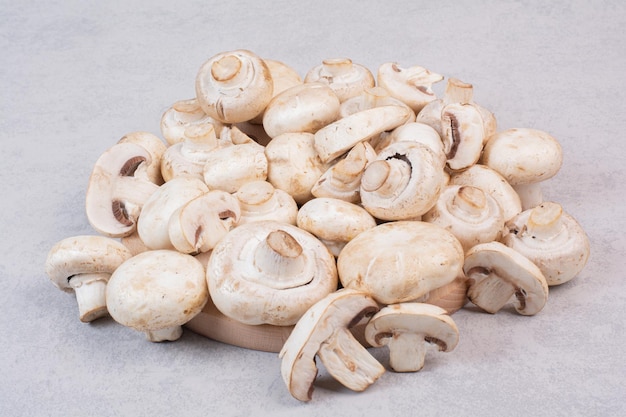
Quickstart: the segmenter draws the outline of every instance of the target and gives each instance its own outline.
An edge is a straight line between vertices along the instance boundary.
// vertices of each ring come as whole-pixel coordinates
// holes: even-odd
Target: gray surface
[[[626,6],[624,2],[544,1],[392,2],[251,2],[171,2],[86,1],[12,2],[1,0],[0,5],[1,94],[0,125],[3,147],[1,154],[2,212],[0,323],[0,416],[144,415],[432,415],[521,416],[626,415],[623,397],[626,393],[624,235],[626,98],[624,94]],[[239,47],[291,64],[301,75],[324,58],[346,56],[373,69],[383,62],[396,61],[405,66],[416,64],[475,84],[475,100],[495,112],[501,128],[530,127],[546,130],[560,140],[566,156],[562,171],[545,185],[546,198],[560,202],[584,226],[592,243],[592,255],[586,268],[574,281],[552,290],[546,308],[536,317],[521,317],[507,310],[491,316],[469,309],[454,315],[461,332],[461,343],[449,354],[429,355],[425,369],[416,375],[387,373],[364,393],[354,393],[340,387],[322,369],[311,404],[302,404],[291,398],[281,380],[277,355],[223,345],[187,331],[176,343],[151,344],[136,332],[106,319],[89,325],[78,322],[74,298],[55,289],[42,271],[46,253],[56,241],[72,235],[93,233],[85,217],[83,203],[87,178],[97,157],[125,133],[143,129],[157,134],[160,115],[175,100],[192,97],[195,72],[209,56]],[[374,352],[386,364],[385,350]]]

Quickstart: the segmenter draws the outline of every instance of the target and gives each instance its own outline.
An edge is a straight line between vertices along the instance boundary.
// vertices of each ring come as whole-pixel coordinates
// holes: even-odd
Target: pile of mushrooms
[[[561,145],[550,134],[533,128],[497,129],[495,114],[473,101],[473,85],[449,77],[443,97],[437,97],[431,86],[445,78],[422,67],[385,63],[374,73],[349,59],[326,59],[303,77],[282,62],[262,58],[245,49],[218,53],[200,66],[195,83],[196,96],[175,102],[159,119],[163,139],[146,132],[131,132],[105,151],[95,163],[86,192],[86,216],[98,235],[69,237],[51,248],[45,270],[57,288],[76,294],[80,321],[90,322],[104,316],[142,332],[152,341],[173,341],[181,337],[182,329],[208,305],[214,305],[233,325],[287,328],[288,339],[280,346],[281,374],[290,393],[300,401],[310,401],[317,373],[316,356],[333,377],[352,390],[363,391],[386,371],[368,350],[386,345],[390,368],[398,373],[422,370],[428,349],[451,352],[460,339],[452,314],[469,303],[492,315],[507,306],[522,315],[537,315],[547,303],[549,287],[568,282],[582,270],[589,256],[589,240],[578,223],[557,203],[543,198],[540,183],[554,176],[562,165]]]

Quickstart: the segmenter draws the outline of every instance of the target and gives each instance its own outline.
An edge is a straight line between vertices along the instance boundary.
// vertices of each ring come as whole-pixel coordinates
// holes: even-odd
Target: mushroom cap
[[[436,225],[419,221],[398,221],[382,224],[364,231],[348,242],[338,256],[337,265],[340,280],[344,287],[356,289],[366,292],[382,304],[393,304],[417,299],[430,291],[449,283],[462,274],[464,255],[461,244],[452,233]]]
[[[323,244],[313,235],[290,224],[268,220],[243,224],[230,231],[214,248],[208,265],[206,277],[214,305],[225,315],[246,324],[269,324],[282,326],[295,324],[305,311],[316,302],[337,289],[338,280],[334,257]],[[267,242],[274,237],[276,241]]]
[[[515,310],[522,315],[533,315],[542,310],[548,300],[548,286],[546,280],[541,271],[534,263],[520,253],[498,241],[478,244],[467,252],[463,269],[470,282],[468,293],[469,300],[489,313],[495,313],[510,300],[515,296]]]
[[[200,106],[196,98],[177,101],[163,113],[160,123],[160,129],[163,137],[170,146],[182,141],[185,139],[184,133],[187,128],[194,125],[210,123],[216,126],[216,130],[219,130],[221,123],[207,115]]]
[[[397,127],[393,130],[380,142],[376,144],[375,151],[380,152],[386,147],[393,143],[401,141],[412,141],[421,143],[425,145],[442,160],[442,165],[445,164],[446,156],[443,147],[443,143],[440,136],[435,129],[430,126],[423,123],[415,122],[410,122]]]
[[[141,253],[131,258],[118,267],[109,280],[106,292],[107,307],[111,316],[116,322],[139,331],[154,331],[184,324],[201,311],[208,299],[208,292],[202,264],[193,256],[170,250],[155,250]]]
[[[196,77],[196,96],[200,105],[206,114],[224,123],[237,123],[250,120],[259,115],[265,108],[273,96],[273,85],[271,73],[266,63],[258,56],[250,51],[242,49],[220,53],[212,57],[201,66]]]
[[[551,178],[558,172],[561,167],[563,159],[561,146],[557,140],[547,133],[536,129],[520,128],[515,128],[498,132],[489,137],[484,147],[481,163],[490,167],[502,175],[511,185],[535,183]]]
[[[355,63],[350,58],[332,58],[324,60],[321,64],[310,69],[305,76],[304,83],[320,82],[328,84],[333,90],[342,102],[357,95],[364,90],[375,86],[375,78],[368,68],[362,65]]]
[[[290,394],[300,401],[310,401],[314,389],[313,384],[317,375],[315,356],[328,346],[334,347],[337,339],[344,342],[338,349],[342,357],[339,361],[333,361],[331,352],[328,359],[323,353],[320,358],[330,373],[351,389],[361,391],[372,384],[385,370],[347,330],[361,321],[365,317],[369,317],[378,311],[378,305],[368,294],[354,290],[344,288],[330,294],[310,307],[295,326],[279,353],[281,360],[281,374]],[[341,359],[349,363],[340,363]]]
[[[63,239],[55,244],[50,250],[47,257],[45,267],[46,273],[54,285],[65,292],[74,292],[69,280],[74,276],[85,274],[112,274],[118,266],[131,257],[132,253],[120,242],[104,236],[81,235]]]
[[[545,202],[535,208],[524,211],[507,222],[506,232],[501,241],[506,245],[519,252],[532,261],[542,272],[549,286],[558,285],[567,282],[573,278],[583,269],[587,262],[590,254],[590,245],[589,240],[580,224],[570,215],[562,211],[562,207],[558,203],[550,202]]]
[[[255,143],[245,143],[237,145],[228,146],[212,152],[207,157],[204,167],[203,173],[204,181],[210,189],[219,189],[230,193],[234,193],[243,185],[248,182],[267,179],[268,171],[268,160],[264,153],[265,149],[261,146]]]

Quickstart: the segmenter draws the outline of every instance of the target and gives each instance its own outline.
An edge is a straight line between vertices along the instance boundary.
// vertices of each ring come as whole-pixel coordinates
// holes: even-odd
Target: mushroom
[[[544,202],[536,207],[526,210],[507,222],[506,232],[501,241],[508,246],[521,253],[537,265],[543,274],[549,286],[558,285],[569,281],[577,275],[585,266],[589,257],[590,247],[588,238],[580,224],[570,215],[564,212],[560,204],[553,202]]]
[[[219,189],[231,193],[236,192],[240,187],[249,182],[267,179],[268,169],[268,161],[265,155],[265,148],[256,143],[244,143],[237,145],[222,148],[210,153],[207,157],[203,171],[203,179],[210,189]]]
[[[334,256],[338,256],[344,245],[362,232],[376,226],[376,221],[366,210],[359,206],[342,200],[331,198],[314,198],[303,205],[297,213],[297,226],[313,234],[325,244]]]
[[[187,128],[198,124],[203,125],[209,123],[213,124],[218,131],[222,125],[219,121],[208,116],[201,108],[196,98],[177,101],[163,113],[160,122],[160,130],[165,140],[170,146],[182,141],[185,139],[184,133]]]
[[[362,175],[367,165],[376,159],[376,154],[372,147],[366,142],[358,142],[343,158],[338,161],[322,174],[310,190],[314,197],[328,197],[335,198],[352,203],[356,203],[360,202],[360,188]]]
[[[377,303],[365,293],[350,289],[342,289],[327,296],[308,309],[296,325],[280,352],[282,377],[291,395],[301,401],[311,401],[314,388],[314,384],[318,371],[315,360],[316,355],[321,360],[329,374],[349,389],[356,391],[363,391],[377,380],[385,371],[384,367],[355,339],[349,328],[370,317],[379,310]]]
[[[522,209],[521,201],[518,194],[508,182],[496,171],[482,164],[475,164],[463,171],[453,173],[450,178],[450,185],[473,186],[479,188],[494,198],[500,206],[504,220],[508,220],[520,213]]]
[[[137,219],[144,204],[153,193],[158,190],[159,186],[150,180],[147,174],[146,166],[150,164],[151,158],[150,152],[146,148],[131,142],[116,143],[100,156],[93,167],[86,193],[85,205],[87,218],[92,227],[101,234],[110,237],[120,237],[130,235],[135,231]]]
[[[492,135],[488,140],[484,148],[481,163],[493,169],[502,175],[513,187],[520,196],[523,211],[532,208],[543,202],[541,187],[539,183],[553,177],[560,170],[563,160],[561,147],[558,141],[547,133],[536,129],[518,128],[505,130]]]
[[[414,122],[416,115],[412,108],[402,101],[391,96],[387,90],[379,86],[367,88],[357,95],[342,102],[340,108],[340,117],[346,117],[357,112],[387,105],[394,105],[404,107],[408,110],[410,114],[408,122]]]
[[[315,133],[316,131],[339,118],[340,112],[340,102],[336,95],[328,85],[320,83],[307,83],[294,86],[275,96],[268,105],[263,116],[263,126],[268,135],[273,138],[283,133],[292,132],[302,132]]]
[[[430,346],[436,346],[439,351],[448,352],[455,348],[459,340],[459,332],[455,323],[444,309],[430,304],[420,303],[401,303],[384,307],[370,319],[365,329],[365,337],[368,343],[374,347],[388,346],[389,352],[389,365],[396,372],[414,372],[419,371],[423,368],[427,351]]]
[[[374,145],[374,148],[377,153],[382,151],[386,147],[396,142],[403,141],[412,141],[424,144],[440,159],[443,167],[447,158],[443,148],[443,143],[437,131],[428,125],[416,122],[409,122],[394,129],[379,142]]]
[[[500,207],[493,197],[479,188],[471,186],[451,185],[444,189],[434,207],[422,216],[422,220],[428,222],[436,224],[452,232],[459,240],[465,252],[478,243],[485,243],[500,239],[504,226],[504,221]]]
[[[152,342],[175,341],[182,335],[182,326],[200,312],[207,302],[209,297],[202,264],[192,256],[171,250],[154,250],[140,253],[121,264],[112,275],[106,289],[106,302],[111,317],[117,322],[123,325],[145,333],[147,339]]]
[[[157,249],[174,249],[169,234],[168,223],[172,215],[176,210],[195,198],[210,191],[205,183],[199,179],[192,177],[178,177],[172,179],[164,184],[146,201],[137,225],[137,232],[147,248],[154,250]]]
[[[361,177],[360,194],[362,206],[376,218],[383,220],[404,220],[415,219],[427,212],[436,202],[446,182],[443,168],[439,160],[426,146],[416,142],[396,142],[383,149],[374,161],[367,166]]]
[[[166,146],[160,138],[148,132],[138,131],[124,135],[117,143],[131,142],[139,145],[146,149],[150,154],[150,162],[145,164],[145,166],[141,168],[146,170],[145,174],[151,182],[160,185],[164,182],[164,180],[161,174],[161,166],[162,158],[167,148]]]
[[[304,79],[304,83],[321,82],[327,84],[334,91],[341,102],[357,95],[364,90],[375,86],[375,79],[371,72],[364,66],[353,62],[348,58],[335,58],[323,60],[321,65],[316,66],[308,71]]]
[[[108,314],[105,299],[105,289],[111,275],[119,265],[132,256],[131,252],[118,241],[102,236],[81,235],[64,239],[55,244],[48,253],[45,266],[46,273],[56,287],[66,292],[75,292],[79,313],[79,317],[82,322],[90,322]]]
[[[379,66],[377,74],[378,85],[386,89],[390,95],[402,101],[411,107],[416,114],[419,113],[426,104],[436,99],[436,95],[432,90],[432,84],[443,80],[444,76],[432,72],[420,66],[412,66],[405,69],[394,62],[389,62]]]
[[[235,50],[220,53],[212,57],[201,66],[196,77],[196,96],[199,104],[206,114],[224,123],[236,123],[250,120],[259,115],[265,108],[273,96],[273,84],[270,71],[266,63],[262,59],[252,52],[247,50]]]
[[[283,190],[277,189],[270,183],[266,181],[253,181],[242,185],[234,195],[240,205],[241,215],[238,223],[239,225],[251,222],[265,220],[271,220],[280,221],[295,225],[298,211],[298,207],[293,197]]]
[[[321,160],[314,147],[314,135],[310,133],[285,133],[272,139],[265,148],[265,152],[268,162],[268,169],[267,180],[276,188],[284,191],[291,195],[298,204],[302,204],[314,197],[310,191],[322,174],[328,169],[329,165]]]
[[[468,290],[468,297],[470,301],[485,311],[494,314],[511,300],[515,300],[515,310],[522,315],[534,315],[541,311],[547,302],[548,294],[548,286],[545,278],[541,271],[534,263],[517,251],[508,247],[502,243],[495,241],[487,243],[478,244],[467,252],[463,269],[470,282]]]
[[[241,215],[240,207],[236,198],[227,192],[219,190],[212,190],[193,199],[182,206],[172,213],[168,223],[169,238],[174,248],[183,253],[209,252],[229,231],[237,225]]]
[[[465,169],[479,161],[485,140],[485,129],[482,116],[479,109],[475,106],[469,103],[451,103],[443,106],[441,115],[442,133],[442,137],[447,160],[446,163],[450,170],[456,171]]]
[[[230,231],[213,249],[207,268],[207,281],[212,299],[216,307],[225,315],[246,324],[268,324],[282,326],[295,324],[305,311],[316,302],[337,289],[338,280],[334,257],[322,243],[311,234],[290,224],[268,220],[243,224]]]
[[[430,291],[417,299],[410,301],[413,302],[428,303],[442,308],[447,311],[447,314],[451,315],[465,306],[468,300],[467,297],[467,292],[469,285],[469,281],[465,275],[461,274],[451,282],[447,284]]]
[[[382,224],[362,232],[347,243],[337,258],[337,268],[340,280],[343,286],[368,293],[381,304],[392,304],[415,300],[433,290],[450,283],[462,274],[464,255],[461,245],[456,237],[448,231],[434,224],[417,221],[397,221]]]
[[[342,155],[358,143],[372,138],[386,131],[392,130],[410,120],[411,112],[406,106],[386,105],[361,111],[342,118],[318,130],[315,134],[315,148],[323,162],[328,162]]]

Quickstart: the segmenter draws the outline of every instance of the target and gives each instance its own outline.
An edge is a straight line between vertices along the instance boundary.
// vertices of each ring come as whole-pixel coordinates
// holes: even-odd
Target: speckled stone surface
[[[0,281],[0,416],[251,416],[390,415],[499,416],[626,416],[626,328],[625,231],[626,109],[624,96],[626,3],[619,1],[484,1],[440,2],[410,1],[222,2],[121,1],[91,2],[73,0],[0,2],[0,48],[2,52],[0,108],[2,209]],[[55,242],[71,235],[94,233],[86,219],[83,204],[88,176],[97,157],[126,133],[142,130],[158,134],[160,116],[175,100],[193,97],[195,72],[206,59],[220,51],[247,48],[262,56],[286,62],[302,74],[328,57],[349,57],[373,70],[386,61],[395,61],[405,66],[416,65],[475,84],[475,100],[495,113],[501,128],[529,127],[548,131],[562,143],[565,163],[558,175],[544,184],[545,198],[559,202],[586,228],[593,250],[587,267],[571,282],[551,289],[546,309],[534,317],[521,317],[509,308],[492,316],[469,307],[453,315],[461,334],[459,346],[448,354],[429,353],[424,370],[415,374],[386,373],[364,393],[354,393],[342,387],[321,367],[312,402],[303,405],[291,397],[282,382],[278,355],[224,345],[188,331],[175,343],[152,344],[137,332],[105,318],[89,325],[79,322],[74,297],[56,290],[43,272],[47,252]],[[382,348],[371,352],[388,366],[388,352]]]

